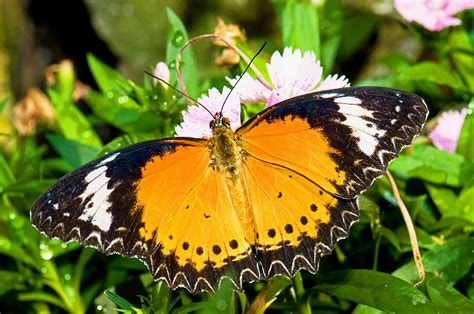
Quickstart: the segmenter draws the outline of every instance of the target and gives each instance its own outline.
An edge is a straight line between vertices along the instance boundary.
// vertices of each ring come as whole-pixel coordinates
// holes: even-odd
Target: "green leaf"
[[[14,258],[16,261],[24,263],[30,266],[36,267],[38,264],[33,258],[33,257],[24,250],[21,247],[17,242],[10,239],[0,234],[0,254],[2,254]]]
[[[4,108],[5,106],[8,102],[10,98],[10,97],[11,96],[7,95],[2,99],[0,101],[0,113]]]
[[[402,72],[399,74],[399,78],[414,81],[429,81],[437,84],[449,86],[453,88],[459,88],[463,85],[459,77],[449,69],[442,65],[434,62],[428,61],[423,61],[425,62],[420,62],[414,65],[410,68]]]
[[[12,171],[8,163],[3,154],[4,153],[0,153],[0,192],[5,188],[14,183],[16,180]]]
[[[419,178],[432,183],[444,184],[457,187],[461,186],[472,174],[472,170],[470,165],[462,156],[442,151],[425,144],[413,145],[413,151],[411,155],[401,155],[390,164],[390,171],[397,173],[397,176],[407,179],[410,178]]]
[[[395,74],[397,74],[404,71],[409,69],[413,66],[414,62],[409,58],[405,55],[396,52],[392,52],[383,57],[382,62],[388,68]]]
[[[470,221],[474,223],[474,186],[468,186],[462,190],[456,202],[454,207],[456,207],[459,211],[459,216]]]
[[[330,1],[325,1],[321,9],[321,30],[321,55],[320,59],[324,71],[324,75],[330,74],[336,58],[342,37],[343,15],[342,5],[340,0],[332,0]]]
[[[9,193],[20,193],[31,194],[36,196],[44,191],[57,180],[51,179],[34,179],[32,180],[27,180],[15,183],[5,188],[4,193],[8,194]]]
[[[106,290],[104,293],[106,297],[119,307],[121,309],[132,311],[134,307],[133,305],[123,298],[116,294],[110,290]]]
[[[107,65],[101,61],[92,54],[88,52],[87,57],[87,61],[91,72],[100,90],[105,94],[114,91],[118,92],[122,95],[124,95],[132,93],[133,87],[125,77],[121,73]]]
[[[60,66],[57,79],[57,84],[53,87],[48,89],[47,92],[54,107],[57,118],[56,122],[63,135],[70,140],[74,140],[93,147],[99,148],[103,145],[87,119],[75,105],[73,102],[72,97],[74,86],[74,72],[71,66],[66,66],[68,64]]]
[[[156,131],[159,118],[154,113],[143,108],[130,98],[126,96],[126,101],[119,102],[109,98],[97,92],[93,91],[86,96],[86,101],[95,114],[109,123],[127,133],[143,133]]]
[[[99,149],[73,140],[67,139],[57,135],[53,134],[48,134],[47,137],[48,140],[59,155],[66,160],[75,168],[76,168],[86,163],[96,157],[99,151]]]
[[[153,312],[157,314],[161,313],[165,314],[170,312],[170,305],[171,291],[165,281],[160,281],[153,285],[150,305]]]
[[[453,284],[470,272],[472,266],[474,262],[474,238],[469,238],[467,239],[458,239],[445,242],[444,244],[434,248],[422,256],[425,269],[425,271],[437,274],[439,276],[444,280],[451,284]],[[413,262],[409,262],[392,273],[395,276],[404,280],[414,283],[418,281],[418,278],[416,268]]]
[[[463,295],[449,284],[438,277],[431,273],[427,273],[424,284],[426,288],[427,294],[434,304],[442,306],[448,308],[450,308],[452,312],[459,313],[468,313],[474,311],[474,301],[470,300]]]
[[[282,28],[283,43],[285,47],[293,47],[293,49],[299,48],[303,51],[313,51],[319,60],[321,56],[320,51],[319,19],[317,10],[315,6],[308,2],[297,2],[293,0],[289,0],[286,4],[282,12],[280,21]]]
[[[400,245],[400,243],[397,237],[393,231],[389,229],[382,226],[379,229],[380,234],[388,240],[398,251],[402,251]]]
[[[13,289],[15,289],[18,284],[22,283],[25,279],[21,273],[11,271],[1,270],[0,271],[0,296]]]
[[[178,314],[187,313],[198,312],[202,311],[202,313],[216,313],[215,309],[211,308],[210,304],[207,302],[195,302],[175,309],[170,313],[174,314]]]
[[[33,302],[45,302],[56,306],[62,309],[67,312],[70,312],[70,310],[64,302],[55,295],[41,291],[37,291],[33,292],[29,292],[23,293],[18,294],[18,300],[20,301]]]
[[[462,128],[461,133],[458,139],[456,150],[456,153],[463,156],[468,160],[474,161],[474,112],[473,114],[474,108],[474,97],[468,106],[468,113],[465,118]]]
[[[461,27],[453,29],[450,33],[448,44],[451,48],[450,52],[451,58],[457,71],[462,75],[467,84],[467,86],[472,95],[474,92],[474,64],[473,60],[472,51],[474,51],[474,43],[470,40],[469,36],[466,32],[466,30]],[[470,50],[471,54],[465,52]]]
[[[421,292],[408,283],[391,275],[371,270],[345,270],[316,275],[318,284],[306,292],[304,298],[308,298],[316,291],[325,293],[340,298],[358,303],[367,305],[380,310],[401,313],[409,313],[434,312],[435,308],[430,300]]]
[[[453,205],[457,200],[457,196],[455,192],[450,188],[439,185],[429,184],[425,184],[431,198],[441,214],[444,216],[454,216],[458,214],[459,210]]]
[[[338,55],[338,60],[343,61],[348,59],[356,52],[360,49],[363,44],[367,42],[371,35],[377,30],[377,26],[379,23],[379,18],[374,15],[358,13],[359,14],[346,17],[344,18],[344,22],[342,30],[342,38],[340,47]]]
[[[176,60],[178,53],[181,48],[189,39],[187,32],[184,25],[180,19],[171,8],[167,7],[166,10],[169,24],[168,33],[168,41],[166,55],[166,62],[170,68],[171,80],[172,82],[176,82],[177,78],[174,64]],[[198,94],[198,70],[195,62],[195,58],[191,47],[187,47],[182,54],[180,69],[183,74],[183,78],[189,95],[195,98]]]

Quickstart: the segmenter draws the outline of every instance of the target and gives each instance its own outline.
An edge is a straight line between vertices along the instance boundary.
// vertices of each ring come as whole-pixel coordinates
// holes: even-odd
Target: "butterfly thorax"
[[[240,140],[228,126],[224,125],[217,125],[212,128],[213,136],[209,141],[209,146],[211,157],[212,167],[217,171],[224,171],[228,177],[234,181],[237,179],[242,160],[242,146]]]

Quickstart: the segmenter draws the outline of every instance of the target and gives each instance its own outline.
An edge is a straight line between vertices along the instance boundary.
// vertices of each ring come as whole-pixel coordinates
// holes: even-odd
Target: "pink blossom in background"
[[[300,49],[295,49],[293,53],[292,48],[288,47],[284,49],[282,56],[279,52],[273,53],[270,63],[266,65],[273,86],[271,90],[259,81],[254,79],[248,74],[244,75],[236,88],[242,103],[248,103],[267,102],[267,107],[271,106],[286,99],[315,91],[326,90],[351,86],[348,81],[344,76],[331,75],[322,80],[323,69],[313,52],[307,51],[302,55]],[[237,78],[227,80],[233,85],[237,82]]]
[[[394,5],[401,16],[409,22],[415,21],[430,31],[439,31],[447,27],[459,25],[461,24],[461,20],[453,16],[457,13],[467,9],[474,8],[474,0],[395,0]]]
[[[450,152],[455,152],[457,144],[467,112],[467,108],[460,110],[454,110],[443,112],[437,121],[436,125],[429,134],[429,137],[434,145],[438,148],[445,151]]]
[[[170,72],[168,67],[166,63],[164,62],[159,62],[155,67],[153,73],[155,76],[163,80],[168,83],[170,82]],[[157,79],[153,78],[153,82],[155,85],[158,81]],[[165,84],[161,82],[162,85],[166,88],[168,88],[169,87]]]
[[[203,108],[197,105],[188,107],[188,110],[183,113],[183,122],[175,128],[176,135],[182,137],[197,137],[195,138],[209,137],[212,135],[212,131],[209,125],[213,117]],[[217,88],[211,88],[208,92],[209,96],[203,95],[197,101],[206,107],[211,112],[214,114],[220,111],[225,99],[231,90],[227,87],[224,87],[221,94]],[[232,130],[236,129],[241,125],[240,114],[240,101],[237,93],[233,92],[227,100],[222,113],[224,117],[228,118],[230,121]]]

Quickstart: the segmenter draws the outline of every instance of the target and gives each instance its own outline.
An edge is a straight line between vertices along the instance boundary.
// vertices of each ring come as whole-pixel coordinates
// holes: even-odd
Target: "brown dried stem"
[[[392,176],[387,169],[386,175],[392,188],[393,193],[396,201],[399,207],[405,222],[407,228],[411,246],[412,248],[413,256],[416,267],[417,268],[419,281],[415,285],[416,288],[424,281],[425,277],[425,272],[422,259],[419,248],[416,234],[413,222],[405,205],[403,201],[400,196],[398,189],[394,180]]]

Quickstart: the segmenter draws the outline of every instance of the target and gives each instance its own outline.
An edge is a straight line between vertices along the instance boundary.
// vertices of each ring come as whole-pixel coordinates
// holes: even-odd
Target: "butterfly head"
[[[218,112],[214,115],[214,119],[210,121],[210,128],[213,129],[223,126],[230,129],[230,120],[222,115],[222,112]]]

